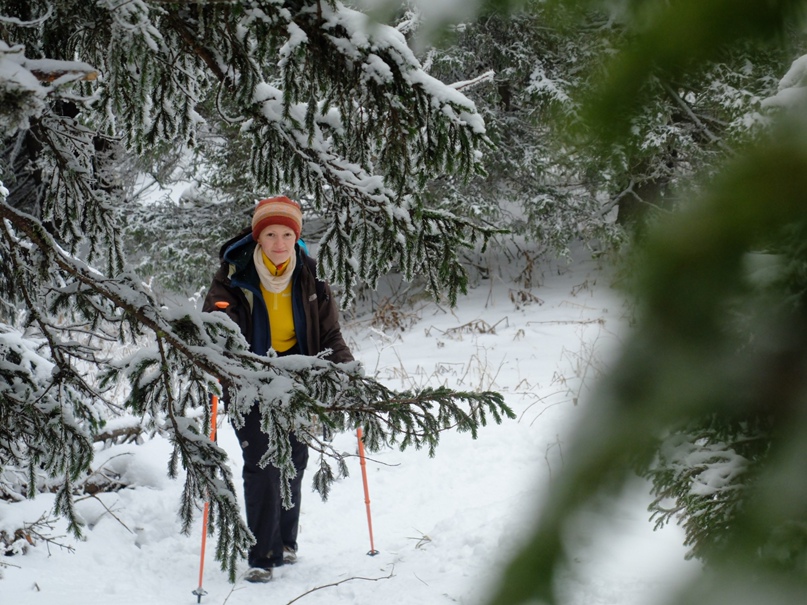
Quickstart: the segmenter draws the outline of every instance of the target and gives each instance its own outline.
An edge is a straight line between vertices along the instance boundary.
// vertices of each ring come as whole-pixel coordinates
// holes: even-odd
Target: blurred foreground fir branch
[[[699,186],[700,193],[671,215],[659,219],[640,244],[633,293],[637,301],[636,322],[618,358],[572,438],[564,472],[551,486],[532,538],[508,568],[491,604],[558,603],[558,574],[567,568],[571,556],[564,541],[564,528],[579,510],[601,504],[600,495],[617,491],[637,472],[651,479],[658,499],[651,505],[660,523],[675,519],[684,526],[692,553],[706,563],[704,573],[664,601],[672,603],[803,603],[807,594],[807,412],[807,269],[803,236],[807,231],[807,115],[804,102],[789,104],[774,117],[768,132],[726,162],[715,179]],[[618,145],[641,98],[640,90],[649,79],[691,74],[727,45],[749,39],[782,45],[785,29],[801,27],[804,1],[766,1],[682,0],[668,3],[629,3],[634,40],[606,68],[602,86],[588,101],[591,130],[601,135],[598,145]],[[724,484],[709,480],[705,471],[721,459],[733,461]],[[765,256],[773,267],[764,280],[751,272],[754,257]],[[795,77],[791,97],[803,98],[800,81]]]

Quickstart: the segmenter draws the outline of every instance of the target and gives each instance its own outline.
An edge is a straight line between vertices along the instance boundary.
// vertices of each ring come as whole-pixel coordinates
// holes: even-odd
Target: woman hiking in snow
[[[337,307],[327,283],[316,278],[316,263],[298,243],[302,226],[302,212],[299,204],[283,195],[260,201],[253,210],[252,227],[225,243],[220,252],[221,264],[204,301],[203,311],[223,311],[238,325],[254,353],[265,356],[271,347],[279,356],[296,354],[316,355],[330,348],[328,359],[336,363],[352,361],[353,357],[341,333]],[[259,462],[268,449],[268,437],[261,431],[259,406],[255,403],[246,415],[243,427],[236,429],[244,460],[243,479],[247,523],[256,540],[248,555],[249,570],[245,579],[255,582],[266,582],[272,578],[272,568],[296,561],[302,478],[308,459],[308,446],[291,433],[292,458],[297,473],[291,483],[292,509],[283,509],[280,488],[280,471],[270,464],[261,469]]]

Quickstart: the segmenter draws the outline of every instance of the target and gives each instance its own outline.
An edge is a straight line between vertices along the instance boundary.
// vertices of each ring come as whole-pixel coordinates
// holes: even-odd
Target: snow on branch
[[[473,79],[452,83],[451,86],[457,90],[463,91],[461,90],[469,89],[481,84],[486,83],[493,82],[495,77],[495,70],[490,70]]]
[[[366,29],[364,16],[334,1],[254,2],[249,10],[233,10],[233,3],[101,0],[75,9],[103,22],[96,36],[71,38],[76,45],[66,57],[29,61],[21,47],[0,42],[0,89],[11,102],[0,108],[0,133],[20,140],[36,129],[36,163],[42,174],[36,199],[19,199],[0,186],[0,289],[26,323],[25,346],[13,345],[15,331],[0,339],[8,364],[0,369],[31,440],[21,450],[21,462],[65,476],[55,503],[76,534],[81,530],[72,495],[78,476],[88,469],[95,436],[116,434],[103,429],[107,389],[126,383],[125,408],[143,420],[143,431],[165,433],[174,446],[169,465],[171,474],[186,470],[180,514],[187,530],[202,498],[211,501],[211,526],[218,535],[217,557],[232,576],[251,539],[237,507],[232,475],[224,452],[204,434],[210,420],[210,393],[226,395],[235,424],[257,400],[272,445],[265,461],[279,467],[287,481],[294,471],[286,448],[289,430],[315,441],[314,420],[332,431],[362,427],[369,450],[389,446],[426,448],[433,455],[443,430],[475,433],[491,419],[498,422],[513,415],[497,392],[467,393],[438,389],[399,394],[364,374],[359,363],[336,365],[320,358],[254,356],[237,327],[223,315],[202,313],[184,306],[165,307],[126,265],[113,210],[124,194],[104,181],[98,148],[115,143],[138,155],[168,141],[191,141],[203,120],[196,109],[220,92],[220,106],[244,118],[238,136],[252,142],[252,177],[257,189],[278,190],[291,184],[314,195],[318,211],[335,219],[322,247],[322,257],[347,285],[361,276],[371,282],[396,262],[409,277],[423,266],[433,292],[447,291],[452,298],[468,279],[456,256],[463,247],[496,231],[427,207],[423,193],[430,179],[452,175],[468,177],[480,170],[478,149],[487,144],[482,118],[462,92],[425,74],[399,32],[391,28]],[[82,83],[96,94],[97,104],[57,101],[54,89]],[[138,347],[122,359],[104,353],[110,340]],[[315,482],[324,493],[335,478],[325,462]],[[18,440],[0,429],[0,449],[18,447]],[[37,428],[53,420],[59,436]],[[98,66],[63,59],[88,56]],[[45,18],[41,27],[62,26]]]
[[[256,400],[260,402],[263,422],[276,446],[270,448],[265,461],[279,467],[287,482],[295,474],[285,443],[291,430],[304,435],[313,433],[309,419],[313,416],[334,431],[364,426],[368,448],[372,450],[388,445],[426,447],[433,456],[441,431],[456,430],[475,434],[491,417],[497,422],[514,415],[497,392],[463,393],[431,388],[417,393],[396,393],[364,374],[358,363],[336,365],[323,359],[306,357],[268,358],[251,354],[237,328],[227,317],[183,308],[166,309],[157,303],[134,276],[125,272],[109,278],[60,248],[38,221],[5,203],[0,204],[0,217],[24,237],[60,271],[61,291],[79,304],[95,300],[96,309],[108,304],[119,311],[117,321],[130,324],[135,333],[149,332],[152,344],[119,361],[107,360],[101,388],[125,378],[132,385],[126,406],[170,436],[175,448],[170,462],[171,475],[176,475],[180,462],[187,472],[180,511],[185,529],[189,529],[199,499],[210,498],[216,512],[223,565],[233,575],[236,563],[248,546],[249,536],[238,513],[230,469],[224,452],[207,438],[202,427],[209,424],[209,392],[220,392],[218,381],[228,386],[232,398],[230,409],[236,425]],[[69,493],[71,482],[67,481],[57,501],[61,511],[72,519],[73,532],[79,532]],[[67,369],[67,358],[59,353],[65,345],[51,335],[49,348],[60,371]],[[201,422],[188,414],[189,410],[202,407],[206,413]],[[78,443],[90,446],[89,433],[79,432]],[[85,466],[77,450],[74,474]],[[107,321],[113,321],[116,314],[106,311]],[[49,334],[52,330],[42,321],[43,332]],[[45,389],[53,370],[42,381]]]
[[[26,58],[24,54],[24,47],[20,45],[10,46],[0,39],[0,59],[2,67],[0,74],[5,80],[14,80],[21,84],[31,83],[19,68],[30,72],[38,81],[53,84],[54,86],[75,80],[94,81],[98,76],[98,71],[92,66],[84,62],[52,59],[34,59]],[[31,90],[38,91],[37,87],[32,86]],[[15,65],[19,67],[15,69]]]
[[[82,62],[26,59],[21,65],[27,69],[40,81],[58,85],[75,80],[92,81],[98,79],[98,72],[91,66]]]

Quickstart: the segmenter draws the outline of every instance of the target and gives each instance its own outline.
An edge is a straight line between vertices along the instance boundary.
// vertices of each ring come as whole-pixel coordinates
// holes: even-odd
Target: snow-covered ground
[[[202,603],[251,605],[386,603],[392,605],[481,604],[498,577],[502,566],[528,535],[553,475],[562,472],[570,428],[586,411],[593,382],[607,367],[625,324],[626,309],[592,261],[584,261],[563,269],[548,267],[542,284],[531,291],[535,298],[523,305],[517,286],[500,281],[481,283],[451,311],[430,304],[410,313],[415,324],[404,333],[372,328],[366,318],[344,323],[346,337],[366,369],[394,388],[444,384],[461,389],[499,389],[518,418],[483,428],[475,441],[467,434],[445,433],[433,459],[425,451],[385,451],[371,455],[367,465],[376,556],[368,556],[370,541],[359,460],[350,460],[351,476],[335,484],[328,502],[304,488],[299,563],[277,569],[271,584],[228,583],[213,557],[214,541],[208,541]],[[180,534],[177,512],[181,482],[166,478],[169,445],[159,437],[140,446],[119,446],[98,452],[95,464],[114,470],[141,487],[81,499],[77,506],[87,525],[84,542],[67,537],[61,521],[49,532],[55,542],[38,541],[26,554],[0,558],[0,605],[171,604],[196,603],[202,516],[190,537]],[[631,495],[615,503],[611,512],[582,515],[568,536],[574,559],[558,590],[568,605],[643,605],[655,603],[668,586],[697,571],[698,564],[685,561],[681,530],[673,526],[654,532],[647,513],[647,486],[637,480]],[[50,511],[53,497],[41,495],[32,501],[13,504],[0,501],[0,530],[12,531]],[[231,453],[235,475],[240,477],[240,456],[232,429],[224,419],[219,426],[219,443]],[[342,451],[356,452],[356,435],[340,434],[333,443]]]

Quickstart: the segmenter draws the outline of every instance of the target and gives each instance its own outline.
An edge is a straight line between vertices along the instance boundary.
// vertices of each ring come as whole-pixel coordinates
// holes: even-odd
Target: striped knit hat
[[[252,220],[252,231],[253,239],[257,241],[261,233],[267,226],[276,224],[285,226],[293,230],[299,240],[302,226],[302,212],[299,204],[285,196],[277,196],[260,201],[255,208]]]

